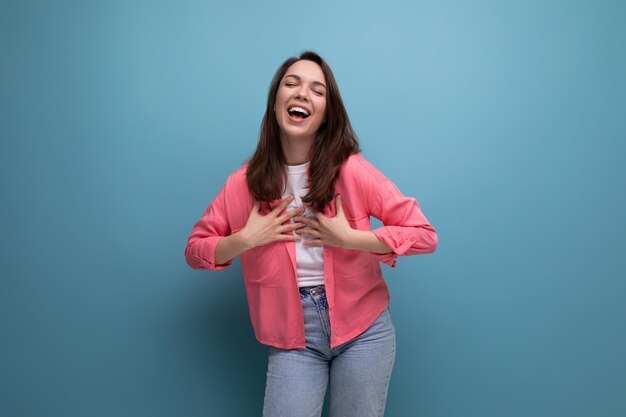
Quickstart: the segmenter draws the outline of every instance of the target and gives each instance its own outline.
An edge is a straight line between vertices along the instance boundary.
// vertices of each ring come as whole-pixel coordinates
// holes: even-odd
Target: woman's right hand
[[[302,223],[297,222],[284,225],[284,223],[295,216],[300,215],[304,212],[304,206],[291,210],[279,215],[289,204],[293,200],[294,196],[289,196],[281,201],[281,203],[266,215],[261,215],[259,212],[260,203],[255,200],[254,205],[246,224],[239,232],[244,240],[252,247],[260,246],[277,241],[293,241],[301,239],[300,235],[286,234],[283,232],[291,232],[306,225]]]

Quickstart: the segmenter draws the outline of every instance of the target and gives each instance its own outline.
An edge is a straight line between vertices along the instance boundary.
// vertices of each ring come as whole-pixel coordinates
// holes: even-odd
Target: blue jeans
[[[388,387],[395,359],[395,330],[389,308],[385,309],[372,325],[362,334],[334,349],[330,349],[330,326],[326,296],[324,286],[300,288],[305,325],[306,348],[287,350],[269,347],[267,378],[263,413],[263,417],[320,417],[327,388],[330,384],[329,417],[381,417],[384,413]]]

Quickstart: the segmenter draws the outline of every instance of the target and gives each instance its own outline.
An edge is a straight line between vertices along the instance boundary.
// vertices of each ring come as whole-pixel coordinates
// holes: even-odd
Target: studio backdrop
[[[262,412],[267,348],[256,342],[250,322],[239,260],[222,272],[191,270],[183,256],[190,230],[226,180],[254,152],[272,75],[283,60],[310,48],[325,57],[333,70],[364,155],[407,195],[415,197],[440,238],[435,254],[399,258],[396,269],[381,265],[390,293],[398,346],[385,415],[392,417],[612,417],[626,414],[626,283],[624,279],[626,108],[626,7],[619,1],[364,1],[272,2],[165,1],[49,2],[4,0],[0,4],[0,180],[2,200],[0,207],[0,415],[16,417],[257,416]]]

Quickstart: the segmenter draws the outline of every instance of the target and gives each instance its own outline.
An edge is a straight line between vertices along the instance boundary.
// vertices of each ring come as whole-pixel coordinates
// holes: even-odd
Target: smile
[[[287,111],[290,119],[295,122],[297,123],[301,122],[310,116],[310,114],[308,110],[302,107],[293,105],[295,106],[290,106]]]

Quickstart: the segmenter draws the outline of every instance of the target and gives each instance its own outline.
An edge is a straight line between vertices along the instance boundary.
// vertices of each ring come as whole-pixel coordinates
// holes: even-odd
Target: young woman
[[[423,214],[416,200],[403,195],[395,185],[362,156],[332,72],[326,62],[314,52],[306,51],[299,56],[287,59],[278,69],[272,81],[258,144],[253,157],[229,176],[225,184],[193,228],[185,252],[186,261],[194,269],[221,270],[231,265],[233,258],[240,257],[252,324],[258,341],[269,346],[268,366],[263,415],[267,417],[320,416],[326,391],[330,385],[330,416],[341,417],[383,416],[395,355],[395,331],[388,305],[389,293],[381,272],[380,261],[395,268],[397,256],[431,253],[436,249],[438,239],[435,230]],[[370,215],[382,221],[382,227],[370,231]]]

